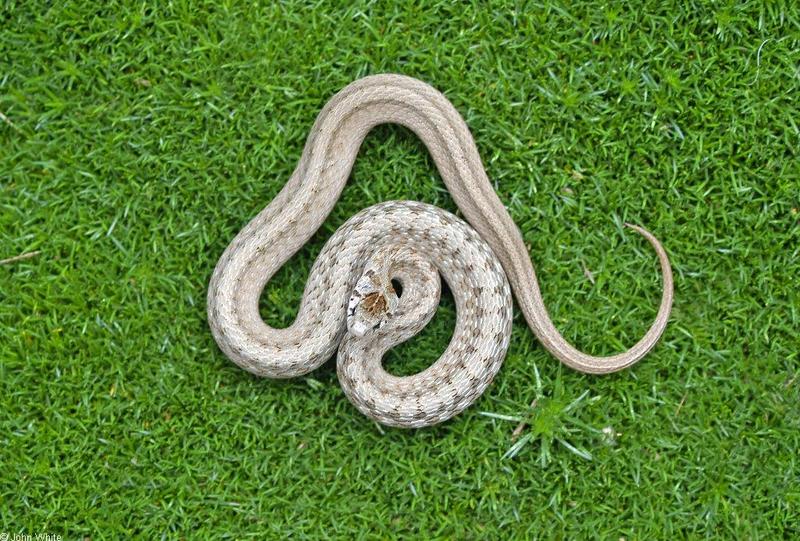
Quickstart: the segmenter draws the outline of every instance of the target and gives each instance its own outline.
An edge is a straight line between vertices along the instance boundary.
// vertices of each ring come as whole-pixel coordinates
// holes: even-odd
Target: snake
[[[490,183],[468,125],[446,96],[425,82],[404,75],[382,74],[363,77],[344,87],[325,104],[313,124],[294,172],[275,198],[237,233],[217,262],[208,286],[207,311],[210,330],[221,351],[238,366],[256,376],[281,379],[306,375],[335,356],[339,382],[348,400],[367,417],[387,426],[417,429],[446,421],[466,409],[486,390],[500,369],[510,344],[514,298],[528,325],[544,349],[568,367],[587,374],[607,374],[630,367],[653,349],[667,326],[673,301],[673,278],[668,254],[657,238],[642,226],[624,224],[645,238],[655,250],[661,267],[662,297],[655,319],[643,336],[629,350],[609,356],[594,356],[578,350],[561,335],[548,314],[529,252],[520,231]],[[366,208],[349,219],[329,238],[311,268],[295,321],[282,329],[266,324],[260,314],[261,295],[267,283],[314,235],[331,212],[346,185],[363,140],[374,126],[387,123],[405,126],[424,143],[463,219],[433,205],[412,201],[388,201]],[[417,334],[431,319],[439,303],[443,278],[456,302],[456,324],[447,348],[435,362],[419,373],[398,377],[384,370],[381,360],[388,350]]]

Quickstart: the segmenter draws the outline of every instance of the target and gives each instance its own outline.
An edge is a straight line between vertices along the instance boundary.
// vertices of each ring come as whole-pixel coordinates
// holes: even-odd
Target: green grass
[[[461,5],[378,2],[316,5],[172,0],[150,8],[142,2],[5,2],[0,21],[0,259],[39,249],[40,255],[0,267],[0,532],[57,533],[69,539],[271,537],[395,538],[792,538],[800,536],[800,163],[800,10],[788,2],[609,7],[607,3]],[[508,359],[497,379],[475,406],[444,425],[413,432],[379,428],[346,402],[331,363],[305,378],[283,382],[256,379],[232,365],[217,349],[205,321],[205,290],[216,259],[236,232],[278,192],[293,170],[315,115],[336,91],[359,76],[396,71],[428,81],[449,97],[471,126],[490,178],[529,243],[550,313],[567,338],[590,353],[608,354],[633,344],[654,318],[660,291],[657,262],[646,242],[620,226],[625,220],[645,225],[664,241],[677,277],[672,321],[658,347],[631,371],[593,378],[564,368],[539,346],[517,312]],[[264,318],[279,326],[293,320],[310,265],[331,233],[357,210],[380,201],[405,197],[456,210],[423,146],[409,131],[391,126],[376,129],[366,140],[343,197],[318,234],[265,289]],[[448,297],[430,327],[387,359],[391,371],[410,374],[443,352],[455,320],[453,300]],[[527,432],[512,442],[516,419],[529,420]]]

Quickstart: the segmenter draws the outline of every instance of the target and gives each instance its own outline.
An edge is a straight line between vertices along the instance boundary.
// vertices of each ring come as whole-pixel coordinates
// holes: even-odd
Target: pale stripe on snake
[[[672,303],[673,283],[668,256],[658,240],[642,227],[628,225],[648,239],[659,257],[663,278],[663,296],[655,321],[639,342],[625,352],[607,357],[590,356],[570,346],[553,325],[542,299],[534,269],[519,230],[491,186],[469,130],[459,113],[441,93],[419,80],[399,75],[376,75],[357,80],[336,94],[319,113],[294,173],[276,198],[238,233],[222,255],[211,278],[208,295],[208,313],[211,330],[222,351],[239,366],[259,376],[286,378],[310,373],[338,351],[339,379],[348,398],[364,413],[384,424],[407,427],[425,426],[441,422],[460,412],[481,395],[501,366],[508,347],[511,328],[511,298],[508,281],[528,324],[543,346],[566,365],[583,372],[598,374],[613,372],[634,364],[652,349],[666,327]],[[375,125],[395,122],[415,132],[427,147],[451,195],[473,229],[452,214],[427,204],[397,201],[383,203],[364,210],[345,223],[326,244],[311,270],[296,321],[286,329],[271,328],[259,315],[259,298],[266,283],[314,234],[331,211],[345,185],[363,139]],[[418,374],[399,378],[383,371],[380,359],[389,348],[411,337],[428,322],[439,301],[439,273],[446,279],[456,303],[457,325],[448,348],[432,366]],[[403,293],[397,297],[390,280],[400,281]]]

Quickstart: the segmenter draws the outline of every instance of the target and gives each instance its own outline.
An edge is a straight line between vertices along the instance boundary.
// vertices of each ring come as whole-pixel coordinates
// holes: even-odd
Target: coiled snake
[[[509,345],[512,313],[511,287],[528,324],[543,346],[563,363],[579,371],[596,374],[612,373],[634,364],[651,350],[666,327],[672,304],[673,284],[668,255],[655,237],[643,228],[626,224],[646,238],[658,254],[663,277],[663,295],[656,319],[644,336],[629,350],[606,358],[584,354],[566,342],[549,318],[523,238],[489,182],[469,129],[452,104],[433,87],[410,77],[387,74],[367,77],[353,82],[334,96],[318,115],[294,173],[276,198],[238,233],[220,258],[210,281],[207,303],[210,328],[221,350],[240,367],[262,377],[287,378],[303,375],[320,366],[338,350],[337,368],[342,387],[350,401],[369,417],[388,425],[406,427],[430,426],[456,415],[479,397],[499,370]],[[471,226],[444,210],[419,202],[391,201],[370,207],[351,218],[327,242],[311,271],[296,320],[289,328],[271,328],[259,316],[259,298],[266,283],[311,237],[327,217],[342,192],[364,137],[375,125],[394,122],[413,130],[426,145],[451,195]],[[454,334],[445,352],[432,366],[413,376],[397,377],[384,371],[380,361],[387,350],[414,335],[430,320],[439,302],[440,274],[447,282],[455,299],[457,318]],[[394,290],[392,279],[403,287],[400,295]]]

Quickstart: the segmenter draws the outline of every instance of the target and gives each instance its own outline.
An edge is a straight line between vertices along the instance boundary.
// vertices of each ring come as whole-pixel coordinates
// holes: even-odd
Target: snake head
[[[361,277],[356,284],[348,302],[347,319],[347,326],[349,333],[357,337],[362,337],[369,331],[378,329],[386,323],[396,310],[399,300],[390,279],[382,280],[374,270],[367,270]]]

